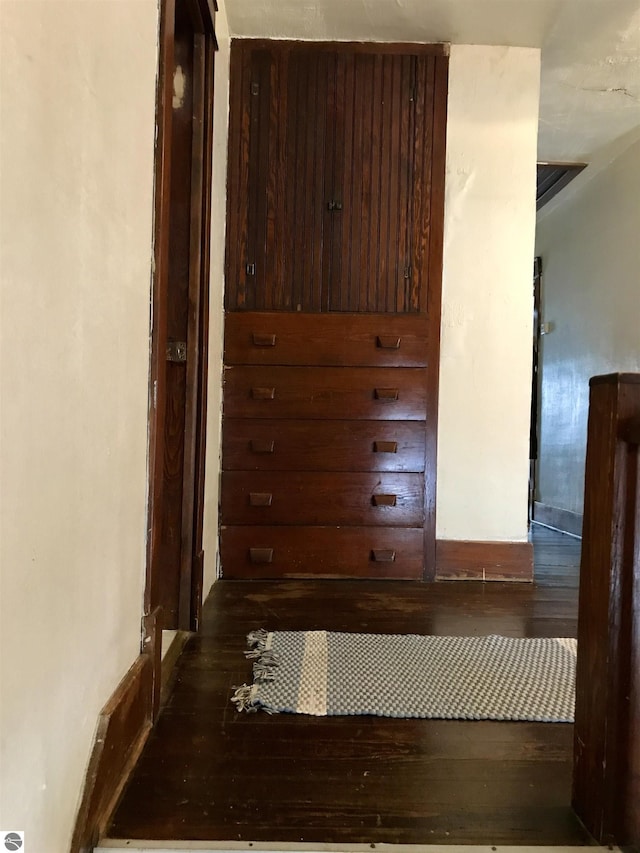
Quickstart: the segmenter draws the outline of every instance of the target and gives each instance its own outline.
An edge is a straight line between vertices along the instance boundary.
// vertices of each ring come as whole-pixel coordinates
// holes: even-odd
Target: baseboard
[[[531,582],[533,578],[533,545],[529,542],[507,542],[436,540],[436,580],[470,580]]]
[[[70,853],[90,853],[103,835],[124,787],[138,759],[154,723],[160,695],[160,608],[144,619],[145,634],[142,653],[135,661],[101,711],[85,780],[82,798],[75,825]]]
[[[582,514],[537,502],[534,502],[533,520],[538,523],[552,528],[581,538],[582,534],[582,526],[583,518]]]
[[[192,635],[191,632],[181,631],[175,631],[168,647],[162,657],[161,674],[161,689],[160,704],[162,708],[165,705],[172,691],[177,672],[176,668],[176,664],[187,642]]]

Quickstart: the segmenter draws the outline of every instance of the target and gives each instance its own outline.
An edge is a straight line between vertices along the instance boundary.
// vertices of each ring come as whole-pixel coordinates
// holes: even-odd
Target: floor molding
[[[106,828],[111,814],[152,728],[153,698],[153,666],[151,658],[143,653],[136,660],[100,713],[96,735],[87,773],[82,801],[78,814],[70,853],[90,853]]]
[[[90,853],[106,830],[109,821],[126,783],[142,751],[157,715],[160,693],[161,608],[157,608],[149,615],[143,618],[143,651],[134,662],[100,713],[71,844],[70,853]]]
[[[469,580],[529,582],[533,581],[533,545],[529,542],[462,541],[441,539],[436,541],[436,580]]]
[[[582,536],[582,524],[583,518],[582,514],[552,506],[536,501],[534,504],[533,520],[537,523],[555,530],[581,538]]]

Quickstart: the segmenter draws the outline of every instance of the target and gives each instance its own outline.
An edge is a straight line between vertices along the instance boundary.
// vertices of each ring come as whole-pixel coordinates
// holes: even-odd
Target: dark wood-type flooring
[[[536,578],[535,585],[469,582],[425,584],[389,581],[223,581],[216,584],[205,605],[201,635],[191,638],[178,664],[175,687],[125,792],[108,833],[113,838],[396,843],[588,844],[591,839],[570,810],[572,725],[548,724],[383,719],[371,717],[319,718],[291,715],[239,714],[229,700],[234,687],[250,679],[250,664],[243,656],[246,634],[254,628],[471,635],[498,633],[511,636],[576,636],[579,541],[538,527],[534,531]]]

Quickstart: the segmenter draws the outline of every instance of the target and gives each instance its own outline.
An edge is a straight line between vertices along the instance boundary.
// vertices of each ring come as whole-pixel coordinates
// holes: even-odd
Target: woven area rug
[[[319,632],[269,632],[262,630],[249,634],[247,657],[253,660],[253,684],[237,688],[232,700],[239,710],[296,713],[320,716],[369,715],[402,718],[424,718],[574,722],[576,639],[561,638],[511,638],[499,636],[462,637]]]

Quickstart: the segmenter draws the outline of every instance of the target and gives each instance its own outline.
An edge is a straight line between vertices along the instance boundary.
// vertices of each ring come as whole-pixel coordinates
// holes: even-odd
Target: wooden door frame
[[[185,454],[188,458],[183,481],[187,486],[187,517],[183,514],[183,545],[180,570],[179,627],[185,630],[197,629],[200,615],[203,565],[202,542],[205,456],[208,318],[209,237],[212,165],[213,100],[216,0],[162,0],[160,9],[158,81],[157,85],[154,217],[154,237],[151,306],[151,335],[148,416],[148,481],[146,573],[143,612],[147,615],[155,608],[154,591],[158,576],[158,555],[160,550],[165,450],[164,430],[167,407],[167,392],[164,366],[167,344],[167,304],[169,289],[169,243],[171,211],[172,102],[176,7],[183,4],[194,27],[194,50],[200,51],[200,80],[204,114],[193,117],[203,124],[203,145],[196,153],[200,167],[192,178],[192,220],[197,226],[191,231],[189,291],[189,332],[187,346],[187,403],[189,431],[185,430]],[[199,298],[193,298],[195,287],[200,289]]]

